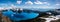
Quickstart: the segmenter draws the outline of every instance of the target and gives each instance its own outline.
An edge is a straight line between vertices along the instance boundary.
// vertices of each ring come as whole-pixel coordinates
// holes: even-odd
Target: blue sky
[[[52,9],[56,8],[60,8],[60,0],[0,0],[0,7],[11,7],[13,5],[14,6],[24,8],[22,7],[27,8],[25,7],[30,8],[39,8],[37,9],[41,8],[45,9],[49,9],[54,8]]]

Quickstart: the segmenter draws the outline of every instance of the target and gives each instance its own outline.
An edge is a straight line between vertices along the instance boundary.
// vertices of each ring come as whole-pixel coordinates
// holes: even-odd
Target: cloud
[[[44,4],[48,4],[48,2],[43,2]]]
[[[41,7],[44,9],[48,9],[50,7],[46,6]]]
[[[11,6],[14,6],[12,3]]]
[[[26,1],[28,2],[25,2],[25,4],[32,4],[30,5],[34,4],[30,1]]]
[[[43,3],[39,1],[37,1],[33,3],[37,4],[43,4]]]
[[[11,6],[12,8],[17,7],[13,4],[11,4]]]
[[[33,3],[38,4],[42,4],[51,5],[47,2],[43,2],[37,1]]]
[[[43,2],[43,4],[50,5],[48,2]]]
[[[21,4],[22,1],[17,1],[17,4]]]
[[[60,5],[58,2],[56,5]]]

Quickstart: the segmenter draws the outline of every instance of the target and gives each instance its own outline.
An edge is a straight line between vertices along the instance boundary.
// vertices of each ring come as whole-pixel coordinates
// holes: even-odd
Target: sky
[[[0,7],[17,7],[30,9],[56,9],[60,8],[60,0],[0,0]]]

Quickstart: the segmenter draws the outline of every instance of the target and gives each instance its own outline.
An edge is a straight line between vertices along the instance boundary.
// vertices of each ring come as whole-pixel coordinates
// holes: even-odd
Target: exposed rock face
[[[2,22],[2,14],[0,12],[0,22]]]
[[[52,22],[60,22],[60,19],[56,20],[49,21]]]

